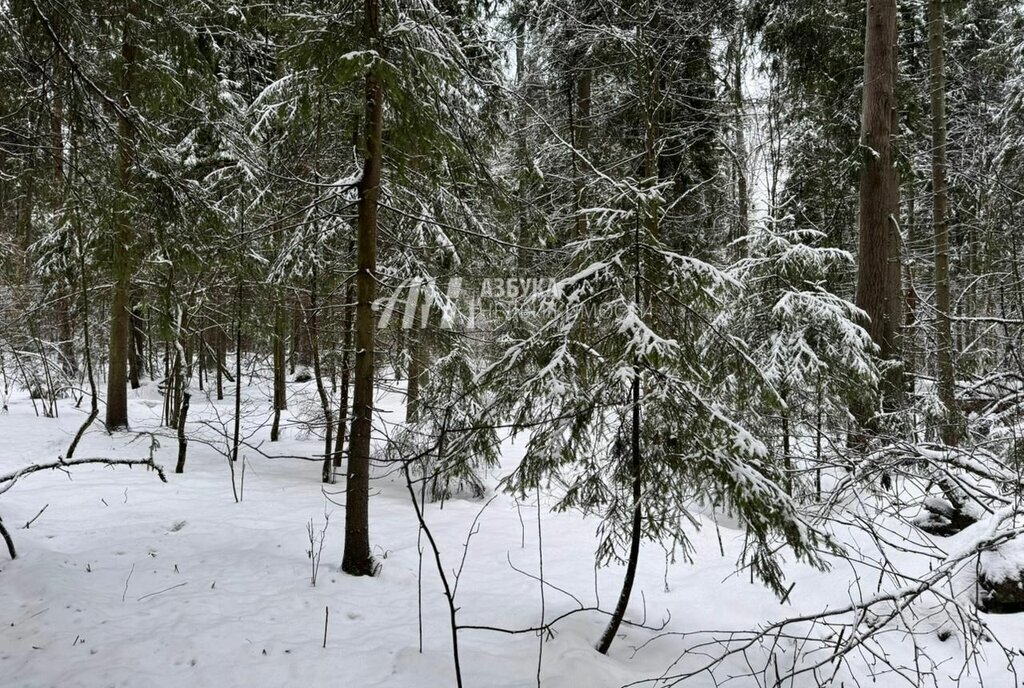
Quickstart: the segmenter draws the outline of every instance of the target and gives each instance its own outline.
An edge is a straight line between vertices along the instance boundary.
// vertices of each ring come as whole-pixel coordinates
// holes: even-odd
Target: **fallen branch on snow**
[[[32,464],[16,471],[5,475],[0,475],[0,484],[15,482],[23,476],[36,472],[46,470],[64,470],[71,467],[86,464],[101,464],[110,466],[123,465],[133,466],[137,465],[146,466],[157,472],[161,481],[166,483],[167,481],[164,469],[151,458],[141,459],[116,459],[98,457],[94,458],[86,458],[65,460],[61,458],[54,462],[42,464]],[[4,485],[0,490],[0,494],[10,489],[13,485]]]

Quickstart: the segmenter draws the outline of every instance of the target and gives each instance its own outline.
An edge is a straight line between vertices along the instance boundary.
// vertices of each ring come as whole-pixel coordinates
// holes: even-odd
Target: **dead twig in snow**
[[[49,504],[47,503],[37,514],[24,525],[22,529],[29,529],[30,527],[43,513],[48,508]]]
[[[164,589],[151,593],[146,594],[136,599],[140,601],[154,596],[159,595],[177,588],[187,585],[187,581],[186,581]]]

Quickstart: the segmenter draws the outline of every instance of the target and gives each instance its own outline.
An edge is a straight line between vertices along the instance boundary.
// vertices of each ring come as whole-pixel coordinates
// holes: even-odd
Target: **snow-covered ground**
[[[18,545],[19,559],[10,562],[0,547],[0,686],[24,688],[87,686],[376,686],[424,688],[455,685],[447,608],[429,551],[422,560],[423,652],[419,651],[417,526],[402,477],[378,475],[371,499],[371,541],[382,568],[376,578],[352,578],[339,572],[344,526],[342,484],[322,491],[319,463],[246,452],[243,501],[235,503],[227,461],[214,447],[192,441],[185,474],[173,475],[177,444],[159,423],[160,397],[152,385],[133,395],[129,410],[134,432],[107,436],[95,425],[75,456],[147,457],[151,432],[160,434],[155,457],[168,471],[168,485],[146,470],[89,466],[29,475],[0,497],[0,513]],[[503,493],[488,504],[458,499],[426,510],[449,573],[458,568],[474,519],[479,516],[456,591],[459,623],[521,629],[540,624],[539,551],[543,552],[545,620],[582,606],[612,608],[621,583],[621,568],[593,569],[597,523],[571,513],[549,513],[550,496],[540,494],[540,533],[536,500],[522,503]],[[786,605],[734,568],[743,532],[708,521],[695,537],[695,561],[666,565],[665,552],[655,545],[645,547],[629,616],[672,632],[747,630],[771,620],[847,603],[857,586],[873,588],[875,580],[858,581],[848,564],[823,573],[799,564],[786,568],[794,588]],[[667,634],[625,627],[606,658],[593,650],[607,617],[585,611],[560,621],[543,645],[539,680],[550,688],[616,687],[662,675],[694,641]],[[464,685],[489,688],[537,685],[539,636],[531,632],[515,634],[466,629],[459,633]],[[62,455],[85,414],[62,403],[59,419],[36,418],[28,397],[14,397],[8,415],[0,415],[0,474]],[[961,671],[959,640],[936,637],[919,639],[934,658],[953,657],[935,676],[939,686]],[[313,456],[322,445],[291,426],[280,443],[260,445],[267,455]],[[231,418],[233,399],[212,403],[195,392],[189,422]],[[990,688],[1019,685],[994,646],[981,670]],[[860,675],[838,674],[835,685],[906,686],[907,681],[884,673],[872,681],[865,664]],[[329,514],[317,586],[311,586],[308,523],[319,534]],[[988,617],[1004,642],[1024,648],[1024,631],[1018,618]],[[521,457],[522,444],[509,443],[491,486]],[[739,657],[723,666],[719,680],[751,670]],[[401,418],[399,397],[385,394],[378,403],[395,418]],[[704,656],[690,652],[675,669],[699,666]],[[254,391],[252,413],[267,414],[262,392]],[[895,655],[913,651],[896,633],[891,642]],[[793,643],[778,647],[779,663],[792,662]],[[973,666],[959,686],[982,685]],[[706,674],[687,684],[703,688],[715,684]],[[725,685],[756,686],[749,676]],[[806,675],[794,687],[818,685]],[[295,385],[296,399],[310,390]],[[47,508],[27,530],[23,525]]]

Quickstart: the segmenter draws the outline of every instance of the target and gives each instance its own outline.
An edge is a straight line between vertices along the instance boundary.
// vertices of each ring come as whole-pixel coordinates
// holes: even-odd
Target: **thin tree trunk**
[[[526,19],[522,16],[518,16],[514,19],[515,33],[515,63],[516,67],[515,76],[515,82],[517,86],[522,83],[524,77],[525,63],[525,45]]]
[[[6,544],[10,557],[12,560],[17,558],[17,552],[12,538],[3,523],[2,518],[0,518],[0,538],[2,538]]]
[[[747,150],[744,113],[743,78],[744,55],[743,34],[742,27],[736,34],[733,45],[733,82],[732,89],[734,113],[734,168],[736,177],[737,215],[733,240],[739,239],[749,232],[749,198],[747,164],[748,154]]]
[[[178,341],[183,342],[182,347],[182,351],[184,367],[183,366],[184,373],[183,377],[184,387],[190,385],[194,373],[195,353],[194,338],[191,336],[180,336]],[[188,322],[187,318],[182,322]],[[183,315],[187,316],[187,313]]]
[[[63,207],[67,193],[65,181],[65,137],[63,137],[63,98],[59,92],[62,85],[62,62],[54,59],[50,101],[50,151],[53,158],[53,213],[59,213]],[[76,285],[73,275],[68,271],[66,284],[61,278],[58,282],[54,310],[57,329],[57,338],[61,361],[61,368],[68,378],[74,377],[78,372],[78,362],[75,357],[74,330],[72,316],[72,306],[75,300]],[[51,21],[54,40],[59,41],[62,33],[60,16],[56,15]]]
[[[317,290],[317,270],[314,265],[311,281],[309,302],[310,310],[306,322],[308,340],[310,344],[314,378],[324,417],[324,455],[322,467],[322,482],[332,485],[335,481],[333,470],[333,416],[330,399],[323,382],[323,375],[320,352],[319,341]]]
[[[55,305],[59,342],[59,348],[61,356],[61,367],[66,377],[72,378],[77,375],[78,368],[74,344],[74,330],[71,310],[72,290],[68,289],[66,294],[62,286]]]
[[[85,421],[79,428],[66,453],[66,458],[71,459],[83,436],[98,416],[98,393],[93,368],[91,352],[91,340],[89,324],[89,308],[85,258],[81,228],[76,224],[76,235],[80,277],[83,339],[86,371],[91,397],[90,412]]]
[[[274,329],[272,345],[273,367],[273,406],[274,412],[270,438],[272,442],[278,441],[280,434],[280,420],[281,412],[287,408],[286,379],[286,359],[285,342],[287,326],[284,309],[279,300],[274,306]],[[218,370],[218,386],[221,374]]]
[[[903,311],[902,315],[903,319],[902,335],[900,337],[900,349],[902,360],[905,393],[912,394],[914,390],[914,381],[917,347],[913,345],[913,334],[917,326],[917,311],[919,303],[919,297],[915,285],[916,281],[914,275],[912,263],[909,262],[903,266],[903,280],[904,288]]]
[[[155,350],[152,334],[152,325],[148,312],[145,321],[145,333],[146,345],[147,367],[151,382],[156,379],[154,356]]]
[[[130,310],[130,347],[129,370],[131,388],[137,390],[140,386],[140,379],[144,359],[145,334],[143,326],[144,322],[140,306],[136,305]]]
[[[946,162],[947,134],[945,93],[944,20],[942,0],[928,0],[928,15],[929,75],[932,137],[932,218],[934,245],[934,282],[935,292],[938,395],[943,408],[943,416],[940,434],[943,442],[954,447],[959,441],[959,426],[955,395],[955,373],[952,355],[953,346],[950,317],[951,297],[949,267],[949,230],[947,220],[947,179]]]
[[[377,219],[382,163],[382,139],[384,94],[377,67],[373,66],[365,76],[365,143],[363,172],[358,185],[357,253],[355,342],[356,352],[352,427],[350,441],[346,495],[346,531],[342,570],[351,575],[373,575],[374,567],[369,545],[368,503],[369,491],[369,463],[373,408],[374,380],[375,319],[372,306],[376,293]],[[366,38],[371,49],[379,49],[379,0],[364,0],[364,17]]]
[[[573,206],[577,239],[586,236],[588,229],[587,219],[581,211],[585,205],[585,186],[580,169],[581,153],[585,155],[589,146],[593,71],[583,63],[587,59],[582,55],[577,55],[577,67],[573,73],[574,93],[570,90],[569,99],[569,109],[571,128],[572,162]]]
[[[345,314],[343,322],[343,342],[339,413],[335,447],[334,466],[340,468],[347,427],[351,374],[351,361],[350,352],[352,345],[353,331],[353,309],[352,304],[355,297],[354,290],[354,281],[350,280],[346,288],[345,301]]]
[[[240,441],[241,409],[241,389],[242,377],[241,373],[242,357],[242,337],[241,332],[242,296],[241,281],[239,277],[236,297],[237,301],[235,340],[235,381],[234,422],[231,461],[237,461]]]
[[[646,125],[646,132],[643,159],[643,174],[645,179],[644,183],[649,187],[655,187],[659,180],[659,153],[661,86],[660,60],[656,55],[649,58],[649,80],[646,86],[648,90],[648,98],[645,109]],[[650,207],[645,209],[646,215],[647,229],[653,239],[658,237],[660,228],[657,200],[650,200]]]
[[[204,327],[196,334],[198,350],[197,362],[198,366],[198,385],[200,393],[205,391],[205,381],[208,365],[208,345],[206,337],[206,331]]]
[[[631,466],[633,510],[631,528],[630,547],[624,581],[617,603],[609,622],[597,646],[597,650],[602,654],[607,654],[625,615],[635,580],[642,534],[642,484],[640,430],[641,416],[640,393],[640,369],[634,368],[634,377],[632,386]]]
[[[53,160],[54,186],[55,190],[53,209],[55,213],[59,213],[63,207],[66,194],[65,175],[64,114],[64,101],[60,90],[62,86],[62,62],[54,59],[53,70],[52,95],[50,105],[50,143]],[[66,376],[70,378],[76,375],[78,367],[75,355],[73,336],[73,318],[71,310],[74,298],[75,286],[73,276],[66,272],[67,282],[60,280],[57,292],[55,306],[55,315],[63,370]],[[62,32],[59,14],[52,22],[52,29],[59,42]]]
[[[643,478],[641,448],[641,423],[642,419],[641,396],[641,371],[638,362],[634,361],[631,389],[630,466],[633,507],[630,540],[630,547],[624,580],[618,601],[607,626],[597,646],[597,650],[602,654],[607,654],[625,615],[635,580],[643,531],[642,508]],[[638,311],[642,306],[642,299],[640,223],[638,217],[634,232],[634,251],[633,302]],[[659,220],[654,208],[648,208],[654,216],[646,219],[646,228],[652,238],[657,235]],[[649,131],[647,145],[649,150],[652,139]],[[647,183],[654,184],[656,180],[649,178]]]
[[[191,394],[184,392],[181,405],[177,420],[177,428],[178,450],[175,472],[179,474],[183,473],[186,460],[188,439],[185,433],[185,426],[189,409]]]
[[[309,370],[312,365],[312,348],[309,335],[307,321],[307,314],[309,310],[309,296],[299,291],[293,304],[292,321],[292,339],[291,372],[298,381],[308,381]]]
[[[164,406],[164,422],[169,428],[176,429],[177,417],[180,406],[182,379],[182,358],[180,350],[176,344],[172,363],[170,367],[170,374],[166,379]]]
[[[224,400],[224,387],[223,383],[226,366],[226,353],[225,334],[222,326],[218,325],[215,336],[215,341],[216,374],[216,396],[217,400]]]

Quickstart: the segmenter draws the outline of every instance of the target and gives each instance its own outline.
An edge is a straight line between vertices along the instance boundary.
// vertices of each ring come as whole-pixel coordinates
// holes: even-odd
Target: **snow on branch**
[[[138,459],[122,459],[98,457],[65,460],[61,458],[54,462],[39,464],[31,464],[11,473],[0,475],[0,494],[7,491],[22,477],[37,472],[47,470],[58,470],[65,471],[69,468],[87,464],[99,464],[113,467],[121,465],[134,466],[145,466],[157,472],[158,476],[162,482],[168,482],[163,467],[155,462],[152,458]]]

